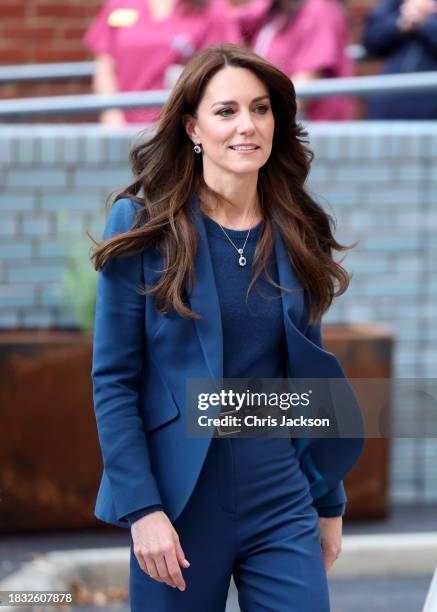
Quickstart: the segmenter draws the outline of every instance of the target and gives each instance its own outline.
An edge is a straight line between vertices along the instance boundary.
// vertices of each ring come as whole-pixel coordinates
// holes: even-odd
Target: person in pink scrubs
[[[237,25],[230,15],[226,0],[109,0],[104,5],[85,34],[82,42],[96,55],[96,68],[93,81],[94,92],[108,94],[118,92],[170,89],[183,67],[196,51],[208,46],[221,43],[241,43],[241,37]],[[101,122],[114,125],[129,123],[152,123],[158,119],[159,107],[123,110],[110,109],[101,113]]]
[[[337,0],[253,0],[245,4],[236,6],[231,10],[244,38],[249,41],[253,51],[264,57],[288,75],[294,83],[320,78],[353,76],[354,72],[353,61],[347,54],[347,48],[350,43],[349,30],[346,14],[342,4]],[[352,98],[337,96],[309,101],[299,102],[305,118],[311,120],[346,120],[353,119],[355,115],[355,102]]]

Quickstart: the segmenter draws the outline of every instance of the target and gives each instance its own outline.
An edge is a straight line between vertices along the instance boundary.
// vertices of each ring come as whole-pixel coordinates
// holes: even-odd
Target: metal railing
[[[42,116],[79,115],[99,112],[109,108],[140,108],[162,106],[170,95],[170,90],[140,92],[127,92],[108,95],[94,94],[11,99],[0,101],[0,120],[6,118],[28,118]],[[296,85],[296,94],[303,99],[313,99],[341,95],[348,95],[360,97],[382,94],[391,94],[402,95],[421,92],[437,91],[437,71],[415,73],[408,73],[397,75],[386,75],[340,78],[320,79]]]
[[[70,79],[88,77],[93,75],[95,68],[95,61],[82,62],[51,63],[45,64],[29,64],[6,66],[0,66],[0,84],[29,81],[49,80]]]
[[[71,62],[59,63],[37,64],[30,64],[6,66],[0,66],[0,84],[29,81],[50,80],[57,80],[90,77],[94,74],[95,68],[95,61],[86,61],[84,62]],[[356,44],[351,44],[347,50],[350,57],[357,61],[363,60],[366,56],[366,50],[362,45]]]

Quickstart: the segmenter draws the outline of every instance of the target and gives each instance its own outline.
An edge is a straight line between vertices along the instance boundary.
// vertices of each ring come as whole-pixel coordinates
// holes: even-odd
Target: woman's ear
[[[187,134],[190,139],[194,144],[198,144],[199,142],[197,131],[197,121],[192,115],[188,114],[183,114],[183,123]]]

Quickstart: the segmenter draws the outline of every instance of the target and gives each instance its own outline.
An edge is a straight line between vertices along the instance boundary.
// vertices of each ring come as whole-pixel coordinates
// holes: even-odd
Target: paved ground
[[[424,601],[431,580],[430,576],[409,577],[381,576],[356,579],[330,579],[330,585],[332,612],[421,612]],[[18,569],[25,562],[33,559],[36,555],[52,550],[65,550],[83,548],[122,546],[129,544],[129,530],[113,530],[97,530],[43,534],[13,534],[0,537],[0,580]],[[391,516],[388,520],[367,522],[344,522],[344,534],[363,534],[437,531],[437,505],[427,506],[402,506],[392,508]],[[237,593],[232,589],[229,594],[227,612],[238,612]],[[110,608],[115,612],[128,612],[128,607],[118,609]],[[91,609],[81,608],[81,612],[91,612]]]
[[[431,578],[431,576],[427,577],[401,578],[384,576],[376,578],[366,578],[358,580],[330,580],[331,612],[421,612]],[[241,612],[238,604],[237,593],[235,589],[230,589],[226,612]],[[73,612],[101,612],[101,608],[77,607]],[[129,612],[129,605],[111,608],[111,612]]]
[[[330,589],[332,608],[332,612],[421,612],[423,607],[432,577],[431,575],[422,577],[403,577],[390,576],[368,577],[350,580],[344,579],[330,580]]]

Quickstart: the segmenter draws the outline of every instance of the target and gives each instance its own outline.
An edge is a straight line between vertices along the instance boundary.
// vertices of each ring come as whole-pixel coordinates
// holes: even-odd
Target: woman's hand
[[[126,122],[123,112],[119,109],[107,109],[100,114],[100,123],[104,125],[117,126],[115,127],[121,126],[125,126]]]
[[[337,517],[319,517],[320,538],[326,570],[329,570],[341,552],[342,540],[342,516]]]
[[[141,569],[154,579],[184,591],[186,586],[181,572],[180,567],[189,568],[190,564],[186,559],[179,541],[178,535],[165,512],[158,510],[147,515],[134,522],[131,527],[131,531],[133,542],[133,550]]]

